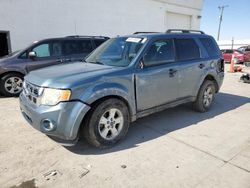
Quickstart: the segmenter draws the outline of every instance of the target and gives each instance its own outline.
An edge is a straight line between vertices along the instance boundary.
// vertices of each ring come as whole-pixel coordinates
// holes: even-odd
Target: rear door
[[[146,51],[143,59],[145,67],[137,70],[136,75],[136,84],[137,106],[137,110],[141,111],[165,104],[172,101],[176,100],[178,97],[179,84],[178,79],[179,76],[178,67],[175,62],[175,58],[174,45],[173,39],[164,39],[160,40],[157,40],[150,45]]]
[[[93,51],[93,45],[91,39],[73,39],[71,40],[67,40],[63,41],[63,47],[64,61],[65,63],[75,61],[83,60],[87,55]]]
[[[60,64],[62,63],[62,49],[61,42],[59,41],[48,41],[37,44],[29,50],[35,52],[37,57],[36,57],[32,59],[27,59],[26,66],[25,65],[27,73],[28,72],[38,69],[43,68],[49,66]]]
[[[196,95],[197,85],[199,85],[201,79],[204,73],[204,72],[206,65],[206,61],[202,60],[201,56],[201,52],[199,47],[195,39],[191,38],[176,38],[175,41],[176,51],[177,55],[177,59],[179,67],[180,83],[180,88],[179,97],[182,98],[194,96]]]

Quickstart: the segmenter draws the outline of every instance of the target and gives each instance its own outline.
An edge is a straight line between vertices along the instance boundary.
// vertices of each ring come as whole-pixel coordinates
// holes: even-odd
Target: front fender
[[[135,102],[135,98],[133,88],[128,88],[125,86],[121,84],[117,83],[104,83],[100,84],[95,86],[96,87],[90,88],[84,91],[80,98],[81,98],[82,101],[90,105],[92,104],[99,99],[111,96],[115,96],[123,98],[128,104],[129,105],[129,109],[132,114],[130,115],[135,115],[136,113]]]
[[[21,74],[24,75],[26,74],[25,70],[18,68],[20,67],[13,67],[15,66],[12,67],[0,68],[0,75],[7,74],[5,73],[12,72],[16,72]]]

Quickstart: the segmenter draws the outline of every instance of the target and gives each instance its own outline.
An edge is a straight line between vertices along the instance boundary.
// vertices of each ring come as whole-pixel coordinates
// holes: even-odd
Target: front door
[[[44,42],[37,45],[33,47],[30,51],[34,52],[36,53],[36,57],[29,59],[29,61],[26,66],[26,71],[29,72],[38,69],[43,68],[49,66],[55,65],[63,63],[62,55],[62,51],[61,42],[57,41],[50,41],[48,42]]]
[[[175,61],[175,57],[173,41],[172,39],[166,39],[162,40],[158,40],[152,43],[152,44],[148,49],[145,54],[143,60],[144,64],[144,68],[140,69],[136,72],[136,84],[137,106],[137,110],[141,111],[162,105],[175,100],[179,97],[178,91],[179,89],[179,83],[178,79],[179,75],[179,69]]]

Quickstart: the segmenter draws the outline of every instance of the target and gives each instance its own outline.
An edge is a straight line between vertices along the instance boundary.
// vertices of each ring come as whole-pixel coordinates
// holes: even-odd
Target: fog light
[[[43,129],[48,132],[51,131],[55,130],[56,126],[54,122],[48,119],[44,119],[41,124],[42,124]]]

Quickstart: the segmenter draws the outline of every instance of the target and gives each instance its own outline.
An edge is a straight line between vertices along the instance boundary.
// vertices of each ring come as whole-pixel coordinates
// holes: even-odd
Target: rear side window
[[[94,40],[95,46],[98,47],[99,46],[107,40],[103,40],[97,39],[99,40]]]
[[[174,50],[173,40],[171,39],[167,39],[165,40],[159,40],[153,43],[149,48],[146,53],[144,57],[144,62],[146,66],[152,66],[169,63],[174,62],[175,59]]]
[[[70,40],[68,41],[64,41],[63,44],[63,49],[64,55],[80,54],[85,53],[90,53],[92,50],[92,45],[90,40]]]
[[[80,53],[88,53],[92,52],[93,48],[92,47],[91,41],[89,40],[80,40],[82,41],[78,41],[78,42],[80,46],[79,45],[80,51]]]
[[[200,57],[200,52],[199,48],[196,43],[193,39],[176,39],[176,44],[177,56],[178,60],[182,61],[187,60],[192,60],[199,59]]]

